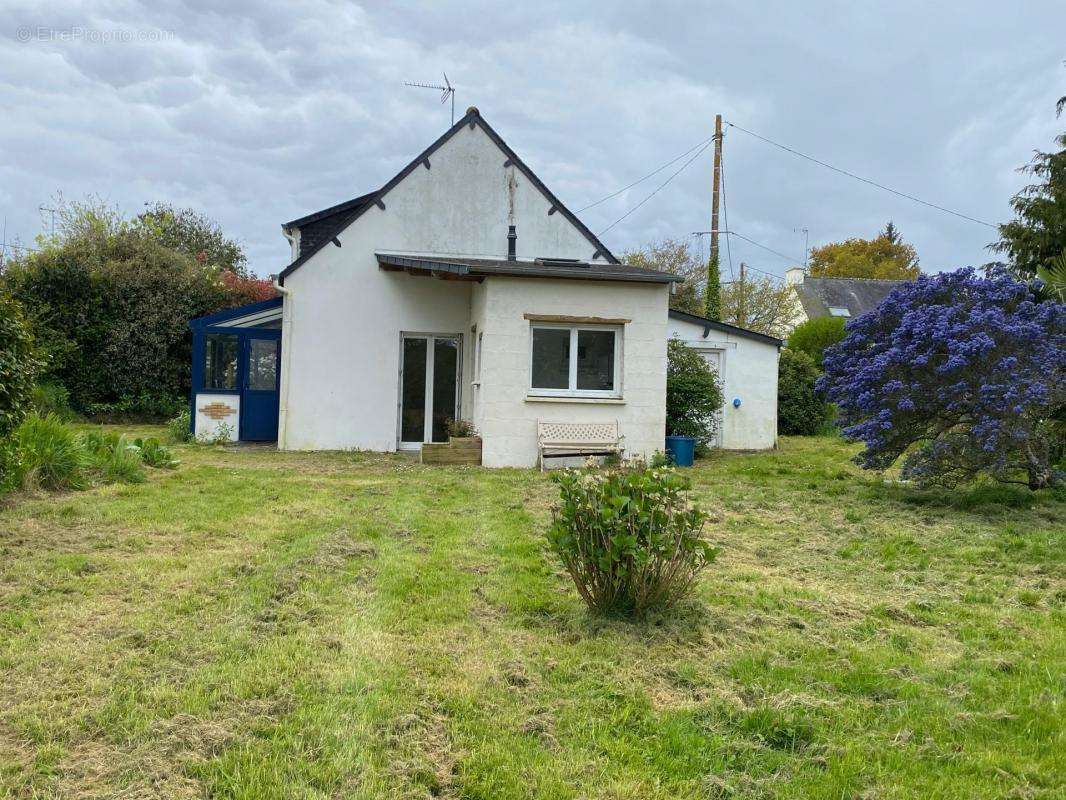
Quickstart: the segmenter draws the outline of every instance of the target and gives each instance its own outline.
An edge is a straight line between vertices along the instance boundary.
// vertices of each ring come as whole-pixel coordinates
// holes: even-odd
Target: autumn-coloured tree
[[[811,277],[825,277],[912,280],[920,274],[918,256],[913,246],[903,241],[898,228],[890,221],[877,237],[871,239],[853,238],[812,248],[809,259],[809,270]]]

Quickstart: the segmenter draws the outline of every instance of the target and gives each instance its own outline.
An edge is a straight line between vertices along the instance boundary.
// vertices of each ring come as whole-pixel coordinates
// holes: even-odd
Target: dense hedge
[[[819,369],[821,369],[826,348],[839,342],[845,338],[845,318],[835,316],[814,318],[797,325],[788,338],[787,346],[792,350],[803,352],[811,357]]]
[[[806,353],[785,348],[780,352],[778,392],[778,428],[781,435],[815,435],[822,430],[829,418],[830,410],[814,387],[820,373],[813,359]]]
[[[37,353],[30,330],[20,305],[14,298],[0,291],[0,439],[6,438],[20,423],[28,411],[31,404],[35,381],[42,365]]]
[[[49,364],[48,377],[68,389],[71,404],[77,411],[90,413],[131,403],[171,409],[174,399],[184,397],[189,390],[191,345],[188,322],[191,318],[251,301],[249,282],[226,281],[226,274],[160,244],[143,227],[121,226],[88,227],[13,264],[6,270],[2,281],[23,306]]]

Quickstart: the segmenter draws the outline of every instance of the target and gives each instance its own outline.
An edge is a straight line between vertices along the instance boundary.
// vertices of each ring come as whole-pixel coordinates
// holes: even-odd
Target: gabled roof
[[[670,309],[668,315],[672,318],[704,326],[705,330],[704,335],[712,329],[722,332],[748,338],[778,347],[783,346],[783,340],[764,334],[685,312]]]
[[[416,157],[395,176],[378,190],[285,224],[283,228],[299,227],[333,215],[337,215],[337,223],[320,237],[313,247],[301,251],[300,255],[278,275],[278,282],[283,285],[286,277],[301,266],[335,237],[374,205],[385,208],[384,199],[388,192],[397,185],[417,167],[427,162],[432,155],[466,125],[480,127],[505,155],[508,161],[516,167],[545,197],[552,204],[554,212],[559,213],[578,229],[594,247],[591,259],[602,257],[612,264],[618,264],[619,260],[611,252],[545,185],[482,117],[476,107],[471,107],[464,116],[432,144]]]
[[[561,259],[513,260],[421,255],[417,254],[376,253],[380,268],[392,271],[405,271],[416,274],[435,275],[452,279],[480,280],[490,276],[498,276],[654,283],[667,284],[682,280],[678,276],[668,273],[613,263],[593,263]]]
[[[891,291],[906,281],[896,280],[854,278],[820,278],[804,277],[803,283],[794,284],[794,289],[808,319],[831,316],[830,308],[847,308],[850,318],[855,318],[875,309],[887,296]]]

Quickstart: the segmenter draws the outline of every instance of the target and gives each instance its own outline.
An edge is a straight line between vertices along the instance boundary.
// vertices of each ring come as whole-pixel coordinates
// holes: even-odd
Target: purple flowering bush
[[[867,446],[856,459],[866,469],[883,470],[902,458],[902,477],[924,484],[954,485],[985,473],[1000,481],[1022,483],[1035,490],[1060,483],[1063,476],[1052,463],[1066,405],[1066,304],[1049,300],[1040,302],[1029,287],[999,270],[982,277],[971,268],[920,278],[897,287],[877,309],[848,323],[846,339],[826,350],[823,376],[817,385],[837,407],[844,436]]]

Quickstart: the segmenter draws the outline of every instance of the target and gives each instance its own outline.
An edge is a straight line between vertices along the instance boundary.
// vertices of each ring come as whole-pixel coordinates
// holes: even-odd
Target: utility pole
[[[745,309],[745,296],[746,264],[741,261],[739,271],[738,309],[738,317],[737,326],[744,327],[747,323]]]
[[[719,204],[722,146],[723,141],[722,132],[722,118],[720,114],[716,114],[715,119],[714,153],[713,164],[712,193],[710,256],[708,267],[708,281],[712,279],[710,267],[711,263],[718,264],[719,248]]]

